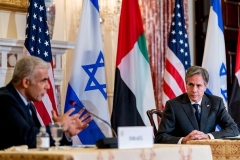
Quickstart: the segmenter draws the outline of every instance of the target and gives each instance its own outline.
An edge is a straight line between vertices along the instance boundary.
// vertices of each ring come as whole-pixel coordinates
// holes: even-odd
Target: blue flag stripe
[[[89,128],[88,126],[83,132],[80,132],[80,134],[78,134],[79,139],[81,140],[82,144],[95,144],[97,140],[98,140],[105,137],[104,135],[97,125],[95,121],[91,121],[89,124]],[[68,101],[73,100],[78,105],[74,106],[75,110],[73,113],[74,114],[78,112],[79,112],[80,109],[84,108],[84,106],[75,93],[70,84],[68,87],[66,101],[67,102],[65,106],[64,112],[66,112],[70,109],[74,107],[68,103],[70,102]],[[85,114],[87,112],[87,108],[86,110]]]
[[[220,0],[211,0],[211,6],[212,6],[214,11],[215,11],[218,16],[218,24],[219,28],[223,31],[221,32],[224,32],[223,26],[222,15],[221,9]]]
[[[98,0],[90,0],[93,4],[98,12],[99,12],[99,9]]]
[[[211,93],[218,96],[222,97],[224,101],[225,105],[227,105],[228,98],[227,97],[227,83],[226,81],[227,75],[226,60],[224,38],[222,27],[222,17],[220,1],[218,0],[212,0],[211,3],[212,5],[210,9],[210,13],[209,17],[207,35],[206,39],[205,46],[203,61],[202,67],[206,68],[208,70],[210,78],[209,80],[207,93]],[[213,62],[212,60],[213,58],[217,58],[217,60]]]
[[[52,56],[50,40],[48,26],[47,24],[46,9],[45,5],[44,0],[35,0],[33,1],[29,1],[30,5],[28,8],[27,20],[26,33],[26,37],[25,42],[24,44],[27,49],[31,55],[39,57],[48,62],[52,62]]]
[[[98,2],[97,0],[83,0],[82,10],[82,14],[80,19],[80,23],[74,56],[72,71],[67,91],[65,106],[65,112],[74,106],[68,103],[71,100],[76,102],[78,107],[76,108],[76,112],[83,107],[88,111],[94,114],[108,122],[110,122],[110,118],[107,97],[105,74],[105,70],[104,55],[102,51],[102,37],[99,19]],[[111,135],[111,128],[106,124],[99,120],[94,117],[92,117],[94,120],[90,122],[88,127],[79,133],[77,138],[74,136],[74,144],[95,144],[97,140]]]

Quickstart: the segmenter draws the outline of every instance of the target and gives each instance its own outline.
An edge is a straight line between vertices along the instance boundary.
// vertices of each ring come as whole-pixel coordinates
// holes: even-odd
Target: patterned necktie
[[[198,108],[199,104],[193,104],[193,108],[194,107],[196,111],[195,110],[195,115],[199,125],[200,119],[200,113]]]

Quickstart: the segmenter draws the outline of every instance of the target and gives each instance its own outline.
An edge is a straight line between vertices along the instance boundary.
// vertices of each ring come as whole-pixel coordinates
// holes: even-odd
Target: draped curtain
[[[145,26],[145,31],[146,35],[149,54],[150,58],[150,62],[153,80],[154,89],[157,108],[161,110],[162,100],[162,93],[163,77],[165,65],[164,66],[164,61],[167,50],[168,36],[169,33],[171,20],[175,3],[175,0],[161,0],[153,1],[145,0],[141,0],[141,3],[140,3],[143,15],[144,22]],[[188,27],[188,19],[187,15],[188,11],[187,0],[183,0],[187,29]]]

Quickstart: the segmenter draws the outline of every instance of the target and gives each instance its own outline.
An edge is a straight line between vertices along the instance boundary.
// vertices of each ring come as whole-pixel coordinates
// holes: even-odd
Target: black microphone
[[[118,146],[118,144],[117,135],[115,131],[109,123],[105,120],[96,115],[91,112],[87,111],[87,112],[91,113],[89,114],[100,120],[106,124],[110,127],[112,132],[114,136],[113,138],[107,138],[101,139],[96,142],[96,146],[99,148],[117,148]],[[72,100],[69,100],[69,104],[70,104],[75,107],[75,106],[79,108],[83,108],[79,106],[78,106],[76,102]]]
[[[113,128],[112,127],[107,121],[94,114],[93,113],[88,111],[90,114],[91,115],[98,119],[102,121],[110,127],[113,133],[114,137],[117,137],[117,135]],[[69,100],[69,103],[73,106],[77,106],[78,108],[82,108],[76,104],[78,103],[74,102],[76,101],[71,100]]]

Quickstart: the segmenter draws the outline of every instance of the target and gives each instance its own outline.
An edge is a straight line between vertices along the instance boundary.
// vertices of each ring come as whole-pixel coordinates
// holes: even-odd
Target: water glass
[[[55,149],[58,150],[59,148],[60,142],[59,142],[62,138],[63,134],[63,130],[62,126],[58,123],[52,123],[48,126],[50,126],[50,129],[52,137],[55,142]]]

